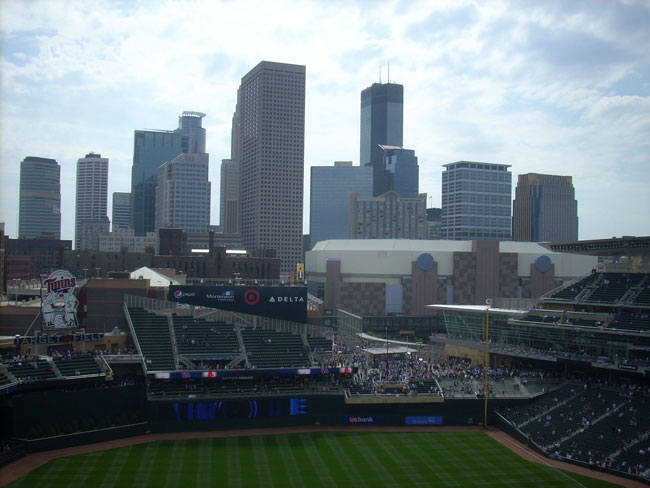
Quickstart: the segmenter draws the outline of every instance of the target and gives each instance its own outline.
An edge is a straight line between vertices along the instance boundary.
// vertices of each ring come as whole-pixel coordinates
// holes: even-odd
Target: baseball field
[[[326,487],[418,487],[422,486],[539,487],[610,487],[616,485],[525,460],[482,432],[361,433],[329,432],[304,433],[216,438],[184,439],[146,443],[52,460],[9,485],[13,487],[178,487]]]

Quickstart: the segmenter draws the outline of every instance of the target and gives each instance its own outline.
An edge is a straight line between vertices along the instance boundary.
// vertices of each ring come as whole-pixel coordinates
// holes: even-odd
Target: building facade
[[[395,146],[380,145],[383,151],[383,168],[386,173],[388,183],[388,187],[385,191],[395,190],[402,198],[416,198],[419,193],[419,171],[418,160],[413,150]]]
[[[4,247],[5,245],[5,256],[7,260],[20,258],[21,260],[28,259],[29,274],[28,279],[40,279],[41,274],[47,274],[61,267],[63,263],[63,253],[72,249],[72,240],[63,240],[40,238],[27,238],[11,239],[5,236]]]
[[[112,198],[112,230],[119,228],[129,228],[129,222],[130,200],[131,194],[127,192],[114,192]]]
[[[384,154],[380,145],[385,145],[401,147],[403,143],[403,85],[391,83],[375,83],[361,92],[360,143],[360,165],[371,165],[374,169],[374,186],[373,195],[377,196],[391,189],[387,180],[388,176],[383,168],[384,162]]]
[[[204,153],[184,153],[165,163],[158,168],[158,172],[156,192],[156,231],[162,227],[178,227],[187,232],[207,232],[210,221],[210,209],[211,185],[208,180],[209,172],[209,155]]]
[[[60,166],[56,160],[47,158],[28,156],[21,163],[19,197],[19,238],[38,238],[44,236],[59,240],[61,235],[61,213]]]
[[[340,240],[322,241],[306,254],[306,270],[309,292],[315,296],[324,296],[324,309],[334,311],[341,309],[360,316],[377,316],[389,313],[401,313],[409,315],[420,315],[432,313],[427,304],[485,304],[485,299],[493,298],[534,299],[572,279],[589,274],[596,265],[598,257],[553,252],[535,243],[487,241],[422,241],[399,239],[395,240]]]
[[[134,253],[143,253],[147,251],[157,251],[158,240],[156,232],[150,232],[143,236],[136,236],[133,229],[121,227],[118,227],[111,232],[99,235],[98,242],[98,251],[117,252],[124,250]]]
[[[275,249],[282,263],[282,274],[289,274],[302,259],[303,178],[304,170],[305,82],[305,66],[263,61],[242,78],[239,90],[237,107],[239,171],[240,227],[245,247],[250,250],[265,249]]]
[[[426,194],[421,194],[414,198],[401,198],[394,190],[377,197],[365,197],[352,193],[350,195],[350,238],[355,239],[413,239],[420,240],[426,238]]]
[[[333,166],[312,166],[310,177],[310,240],[311,246],[322,240],[333,239],[350,239],[350,194],[354,193],[363,197],[371,197],[373,192],[373,175],[372,168],[368,166],[353,166],[351,162],[336,161]]]
[[[179,118],[179,127],[175,130],[136,130],[134,136],[134,152],[131,185],[130,227],[134,229],[136,235],[142,236],[155,230],[156,187],[157,183],[158,168],[164,163],[183,153],[205,153],[206,133],[202,126],[203,113],[186,111]]]
[[[75,249],[82,250],[97,250],[99,234],[108,232],[110,226],[107,214],[108,158],[102,158],[100,154],[89,153],[83,158],[79,158],[77,162],[76,185],[75,230]]]
[[[441,238],[447,240],[511,240],[511,202],[512,198],[510,165],[463,161],[443,165],[445,169],[442,174]]]
[[[226,234],[234,234],[239,233],[239,166],[238,162],[231,159],[223,159],[221,166],[220,193],[220,219],[221,231]]]
[[[517,241],[540,242],[566,242],[578,240],[578,225],[577,202],[571,176],[562,176],[530,173],[519,175],[513,203],[513,217],[512,224],[513,240]]]

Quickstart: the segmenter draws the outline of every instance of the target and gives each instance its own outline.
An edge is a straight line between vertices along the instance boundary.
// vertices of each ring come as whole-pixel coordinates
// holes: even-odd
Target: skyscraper
[[[112,200],[112,229],[114,230],[118,228],[129,228],[129,218],[130,200],[131,194],[127,192],[114,192]]]
[[[239,163],[230,159],[223,159],[221,166],[220,193],[220,220],[221,232],[225,234],[230,234],[239,233]]]
[[[578,240],[578,226],[577,203],[571,176],[562,176],[530,173],[519,175],[513,203],[513,240],[517,241],[540,242],[564,242]]]
[[[311,166],[310,184],[310,237],[311,247],[321,240],[336,239],[350,239],[350,204],[349,197],[352,192],[363,197],[371,197],[373,192],[372,166],[353,166],[351,162],[336,161],[333,166]]]
[[[377,196],[391,189],[387,181],[387,175],[383,167],[383,150],[378,145],[384,145],[401,147],[403,143],[403,85],[391,83],[375,83],[361,92],[360,153],[360,165],[371,165],[374,169],[374,196]]]
[[[61,217],[60,204],[61,200],[60,185],[60,166],[55,159],[28,156],[21,162],[19,200],[19,238],[36,238],[44,236],[51,237],[58,240],[61,236]]]
[[[351,193],[350,198],[350,239],[426,239],[426,193],[421,194],[414,198],[402,198],[393,190],[377,197],[364,197]]]
[[[207,232],[210,221],[210,207],[211,185],[208,180],[209,172],[209,155],[204,153],[190,153],[179,155],[170,161],[166,162],[158,168],[156,194],[156,231],[162,227],[177,227],[182,229],[186,232]]]
[[[443,165],[446,169],[442,175],[441,238],[447,240],[511,240],[511,174],[508,170],[510,165],[463,161]]]
[[[240,223],[244,244],[249,250],[266,249],[275,249],[281,261],[281,274],[288,274],[302,259],[303,176],[304,172],[305,66],[263,61],[242,78],[238,94],[238,105],[239,147],[238,151],[240,174]]]
[[[183,137],[183,153],[206,153],[206,130],[202,126],[202,118],[206,116],[203,112],[188,111],[184,111],[179,118],[179,128]]]
[[[75,238],[75,250],[97,250],[99,234],[108,232],[110,226],[107,214],[108,158],[102,158],[100,154],[89,153],[83,158],[79,158],[77,162],[76,189]]]
[[[386,173],[386,177],[387,186],[384,192],[392,190],[396,192],[403,198],[416,198],[419,193],[419,171],[418,160],[413,150],[405,149],[401,147],[385,145],[379,145],[383,152],[383,169]]]
[[[134,154],[132,171],[130,225],[135,230],[135,235],[142,236],[155,229],[155,211],[156,199],[155,195],[158,169],[163,163],[170,161],[181,153],[205,153],[205,129],[200,125],[205,113],[185,111],[179,118],[179,128],[173,131],[165,130],[136,130],[134,134]]]

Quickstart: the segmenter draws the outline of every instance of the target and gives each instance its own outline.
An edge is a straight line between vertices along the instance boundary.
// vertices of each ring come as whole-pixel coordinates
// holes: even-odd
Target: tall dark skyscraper
[[[135,235],[142,236],[149,232],[155,231],[155,194],[158,168],[164,163],[183,153],[205,153],[205,130],[201,125],[201,119],[206,115],[199,112],[184,112],[179,118],[179,128],[173,131],[163,130],[136,130],[134,137],[134,151],[131,186],[131,200],[130,225],[134,229]]]
[[[130,200],[131,194],[127,192],[114,192],[112,200],[112,230],[119,228],[129,228],[129,222]]]
[[[578,240],[578,226],[577,203],[571,176],[562,176],[530,173],[519,175],[513,203],[513,240],[517,241],[540,242],[564,242]]]
[[[373,181],[373,192],[375,196],[379,195],[391,189],[388,180],[388,176],[383,167],[383,151],[380,145],[384,145],[401,147],[403,143],[403,86],[395,83],[375,83],[361,92],[360,153],[360,165],[370,165],[374,167]]]
[[[58,240],[61,236],[61,213],[60,166],[55,159],[28,156],[21,162],[20,175],[19,202],[19,238],[38,238],[44,236],[52,237]]]
[[[239,159],[240,229],[245,247],[250,250],[275,249],[281,261],[281,274],[289,274],[302,260],[302,244],[305,108],[305,66],[263,61],[242,78],[238,94],[237,116],[238,122],[238,149],[235,154]]]

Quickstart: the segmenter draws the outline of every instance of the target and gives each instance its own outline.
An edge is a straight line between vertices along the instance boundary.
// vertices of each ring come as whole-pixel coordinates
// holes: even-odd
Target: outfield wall
[[[361,404],[346,404],[344,395],[308,394],[280,397],[258,396],[218,399],[186,399],[149,401],[148,406],[148,417],[152,432],[169,432],[257,428],[306,425],[378,425],[393,426],[416,425],[442,425],[453,426],[478,425],[483,423],[484,401],[479,399],[446,400],[441,403]]]

